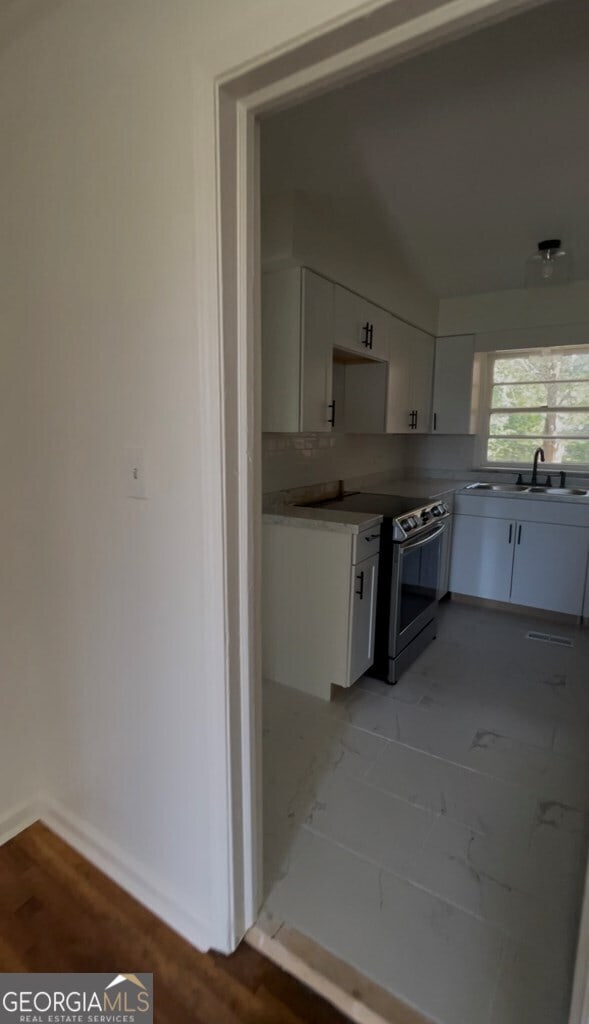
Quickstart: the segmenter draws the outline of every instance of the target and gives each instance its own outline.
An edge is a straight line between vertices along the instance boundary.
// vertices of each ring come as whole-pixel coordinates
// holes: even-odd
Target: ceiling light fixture
[[[527,287],[533,287],[567,283],[571,278],[572,268],[570,254],[561,247],[561,239],[546,239],[538,243],[537,251],[530,256],[526,263],[526,283]]]

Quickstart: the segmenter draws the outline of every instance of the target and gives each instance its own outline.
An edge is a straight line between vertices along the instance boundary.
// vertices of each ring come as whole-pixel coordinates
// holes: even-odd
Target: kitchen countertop
[[[317,508],[306,508],[293,505],[289,505],[278,511],[263,513],[263,523],[303,528],[319,529],[346,533],[357,534],[367,529],[379,526],[382,522],[382,516],[368,513],[359,513]]]

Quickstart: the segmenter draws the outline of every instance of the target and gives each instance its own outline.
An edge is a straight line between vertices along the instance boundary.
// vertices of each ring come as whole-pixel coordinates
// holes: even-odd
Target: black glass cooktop
[[[359,492],[355,492],[336,499],[312,503],[309,507],[313,507],[355,512],[361,512],[395,518],[416,508],[415,499],[407,498],[384,494]]]

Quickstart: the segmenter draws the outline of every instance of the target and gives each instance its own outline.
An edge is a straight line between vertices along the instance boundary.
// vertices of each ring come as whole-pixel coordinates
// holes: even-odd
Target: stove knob
[[[442,514],[443,510],[441,506],[437,505],[433,507],[432,512],[434,517],[438,517]]]
[[[430,513],[428,510],[424,510],[421,514],[421,518],[423,523],[426,523],[430,518]]]

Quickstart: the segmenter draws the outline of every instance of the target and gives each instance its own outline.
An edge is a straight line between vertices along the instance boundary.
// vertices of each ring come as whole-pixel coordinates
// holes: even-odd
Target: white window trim
[[[476,443],[476,464],[486,471],[510,471],[519,472],[526,469],[529,463],[509,461],[503,462],[489,461],[487,457],[492,399],[493,375],[491,371],[494,361],[498,358],[517,358],[521,353],[532,354],[541,354],[558,347],[556,346],[540,346],[532,348],[526,348],[491,351],[482,354],[481,377],[481,400],[479,410],[479,420]],[[548,474],[561,471],[586,475],[589,471],[589,463],[568,463],[551,463],[544,467]],[[578,351],[589,347],[584,345],[558,346],[561,351]],[[529,464],[531,466],[534,450],[531,446]],[[582,406],[579,411],[585,411]]]

